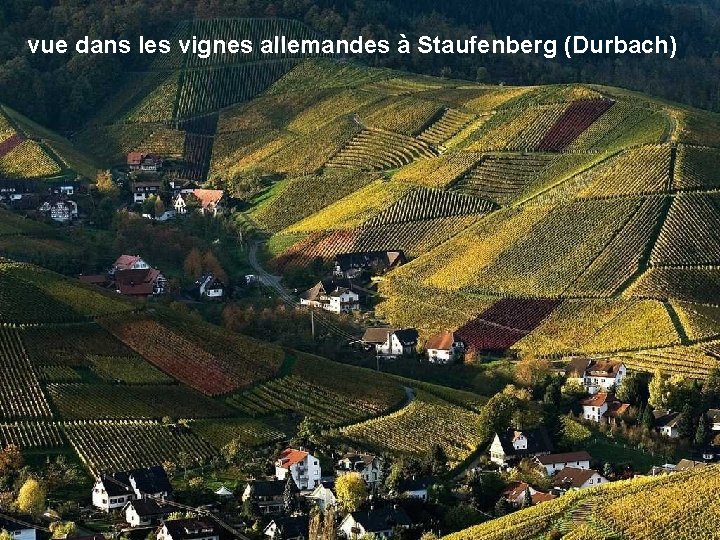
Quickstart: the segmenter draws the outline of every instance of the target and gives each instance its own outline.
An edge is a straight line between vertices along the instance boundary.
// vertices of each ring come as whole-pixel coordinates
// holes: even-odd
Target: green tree
[[[427,458],[427,467],[430,473],[435,476],[444,476],[449,470],[448,457],[443,447],[438,444],[433,444]]]
[[[343,475],[336,479],[335,486],[338,501],[342,509],[348,512],[352,512],[358,510],[361,505],[367,498],[367,488],[365,483],[358,473],[351,473]]]
[[[677,427],[679,437],[686,439],[691,439],[695,434],[695,428],[693,420],[693,415],[692,406],[688,403],[686,403],[679,417],[676,425]]]
[[[523,508],[527,508],[533,506],[532,496],[529,485],[525,490],[521,507]]]
[[[46,507],[46,491],[39,481],[33,478],[28,478],[19,490],[16,502],[16,506],[20,512],[26,513],[36,517],[42,514]]]
[[[512,511],[512,507],[505,497],[501,496],[496,503],[494,509],[494,514],[497,518],[508,514]]]
[[[603,474],[606,478],[610,478],[614,473],[614,469],[612,463],[606,461],[603,467]]]
[[[68,538],[74,536],[77,532],[77,527],[75,523],[70,521],[64,522],[59,521],[49,524],[49,530],[51,531],[53,539],[61,539]]]
[[[664,407],[666,403],[666,381],[660,369],[658,367],[655,371],[649,385],[649,394],[648,403],[655,409]]]
[[[518,408],[518,400],[513,396],[508,395],[504,393],[498,393],[491,397],[479,414],[479,429],[481,441],[489,441],[494,434],[504,431],[510,426],[513,414]]]
[[[641,396],[641,380],[633,374],[627,374],[622,380],[616,391],[617,398],[624,402],[633,405],[639,404]]]
[[[298,489],[292,476],[292,474],[288,473],[283,495],[283,504],[284,510],[288,515],[292,515],[297,509],[297,505],[296,494]]]
[[[701,447],[707,445],[710,439],[711,432],[710,428],[706,414],[701,414],[699,418],[698,423],[697,429],[695,435],[694,442],[696,446]]]
[[[649,404],[643,409],[640,420],[640,424],[649,431],[652,431],[655,427],[655,417],[653,413],[654,411],[652,405]]]

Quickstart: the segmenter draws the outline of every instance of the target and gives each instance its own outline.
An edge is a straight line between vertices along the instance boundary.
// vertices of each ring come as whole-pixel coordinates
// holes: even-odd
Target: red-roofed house
[[[445,364],[456,361],[464,353],[464,345],[460,339],[451,331],[447,331],[442,333],[431,336],[426,343],[425,346],[428,356],[428,360],[433,363]]]
[[[276,461],[276,473],[275,475],[278,480],[286,480],[289,473],[299,489],[305,491],[311,490],[319,485],[321,477],[321,468],[318,458],[303,450],[288,448],[282,452]]]
[[[178,194],[174,202],[174,208],[178,214],[186,214],[188,211],[188,199],[193,196],[197,201],[199,206],[198,210],[204,214],[210,214],[214,216],[223,212],[224,208],[225,193],[224,190],[201,189],[195,189],[188,192]]]
[[[608,359],[597,359],[575,358],[570,361],[566,371],[566,375],[569,381],[576,382],[583,386],[588,393],[593,394],[600,392],[609,392],[619,387],[627,372],[625,365],[619,361]]]
[[[150,172],[153,173],[159,171],[163,166],[163,159],[155,154],[136,152],[131,152],[127,154],[127,162],[128,168],[132,171]]]
[[[604,392],[600,392],[580,401],[580,403],[583,408],[583,419],[590,420],[599,423],[612,423],[629,409],[629,405],[621,402],[611,393]]]
[[[149,269],[150,265],[146,262],[138,255],[131,255],[123,254],[114,262],[109,271],[111,275],[120,270],[128,270]]]
[[[167,283],[167,281],[160,271],[154,268],[149,268],[145,269],[135,269],[119,270],[114,273],[114,277],[116,292],[123,295],[130,296],[147,296],[164,294]]]
[[[558,472],[553,479],[553,485],[558,488],[565,490],[577,489],[581,489],[606,483],[609,481],[596,471],[591,469],[582,469],[571,467],[566,467]]]
[[[549,454],[535,457],[535,461],[546,470],[547,474],[551,475],[558,471],[570,466],[583,469],[590,469],[591,455],[585,451],[574,452],[553,454]]]

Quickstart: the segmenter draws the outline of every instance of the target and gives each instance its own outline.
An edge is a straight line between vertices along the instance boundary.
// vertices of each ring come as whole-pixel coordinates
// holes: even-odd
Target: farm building
[[[625,366],[622,362],[609,360],[595,360],[583,358],[576,358],[571,360],[566,370],[566,375],[569,381],[576,382],[583,386],[586,392],[593,394],[600,392],[609,392],[618,388],[627,371]]]
[[[321,469],[318,458],[303,450],[288,448],[281,453],[275,464],[276,471],[275,475],[278,480],[286,480],[289,474],[292,477],[295,483],[300,490],[305,491],[311,490],[319,485],[321,477]]]
[[[428,360],[433,363],[445,364],[457,361],[461,357],[465,350],[463,342],[456,336],[454,332],[446,331],[432,336],[426,341],[425,348],[428,356]]]
[[[337,313],[347,313],[359,309],[359,295],[349,287],[344,287],[331,280],[324,280],[319,282],[313,287],[300,295],[300,303],[313,308],[317,307],[330,312]]]
[[[351,473],[359,473],[366,484],[371,485],[381,482],[383,478],[382,467],[383,463],[380,457],[370,454],[347,453],[336,463],[336,476],[341,476]]]
[[[216,216],[224,211],[225,203],[225,190],[199,189],[194,189],[185,193],[181,192],[176,196],[173,203],[176,213],[180,215],[187,214],[188,210],[196,206],[196,209],[203,214],[208,215]]]
[[[505,466],[526,457],[548,455],[552,450],[552,444],[545,428],[540,427],[524,430],[517,430],[510,428],[502,432],[496,433],[490,448],[490,460],[498,465]]]
[[[400,329],[380,327],[374,327],[366,330],[362,338],[362,343],[369,347],[374,347],[377,356],[392,359],[397,357],[410,355],[414,353],[416,349],[418,338],[418,332],[415,328]]]
[[[158,155],[150,153],[131,152],[127,154],[127,166],[130,171],[137,171],[147,173],[155,173],[161,170],[164,164],[164,160]]]

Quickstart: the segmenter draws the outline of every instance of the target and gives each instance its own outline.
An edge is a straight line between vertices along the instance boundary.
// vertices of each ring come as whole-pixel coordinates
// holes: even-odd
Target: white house
[[[284,508],[284,491],[286,482],[281,480],[253,480],[248,483],[243,493],[242,498],[243,502],[250,500],[256,503],[261,514],[273,514],[282,512]]]
[[[590,469],[591,455],[585,451],[542,455],[533,457],[535,461],[544,468],[548,475],[552,475],[557,472],[567,467],[573,467],[583,469]]]
[[[618,388],[622,380],[627,375],[627,370],[625,366],[622,362],[608,359],[600,359],[574,358],[570,362],[566,370],[566,376],[569,381],[576,382],[583,386],[586,392],[590,394],[595,394],[599,392],[610,392]]]
[[[339,533],[348,540],[356,540],[367,535],[374,535],[375,538],[388,539],[392,534],[394,528],[399,527],[408,529],[412,526],[412,522],[402,508],[390,506],[379,509],[372,507],[367,511],[350,512],[342,521],[339,527]]]
[[[670,438],[679,438],[679,434],[677,426],[680,417],[680,413],[662,409],[657,409],[653,411],[653,413],[655,420],[655,428],[660,434]]]
[[[125,520],[132,527],[150,526],[159,523],[160,520],[165,518],[171,514],[175,509],[167,505],[161,503],[151,498],[144,498],[132,500],[125,505],[123,509]]]
[[[552,446],[547,432],[543,427],[523,430],[517,430],[510,428],[503,432],[496,433],[490,448],[490,460],[495,463],[501,466],[506,466],[525,457],[537,456],[550,454]]]
[[[97,476],[92,493],[92,505],[107,512],[123,508],[127,502],[149,496],[168,499],[172,496],[172,488],[163,467],[157,466],[147,468],[115,473],[111,475]]]
[[[432,479],[427,477],[421,477],[413,476],[413,477],[405,480],[400,483],[398,491],[401,498],[405,498],[418,499],[424,501],[428,501],[428,491],[432,483]]]
[[[612,393],[600,392],[580,401],[583,411],[583,418],[598,423],[612,423],[617,418],[627,411],[629,405],[623,403],[616,399]]]
[[[162,158],[156,154],[136,152],[131,152],[127,154],[127,162],[128,168],[132,171],[138,171],[148,173],[155,173],[162,169],[164,162]]]
[[[720,431],[720,409],[709,409],[706,414],[707,417],[710,423],[710,427],[712,431]]]
[[[60,198],[45,201],[38,209],[38,211],[46,215],[56,222],[63,223],[69,222],[78,217],[78,208],[76,203],[72,200]]]
[[[382,460],[376,456],[371,454],[351,453],[347,453],[337,462],[336,469],[336,476],[340,476],[351,473],[358,473],[368,486],[380,483],[383,479]]]
[[[212,274],[201,276],[201,277],[196,283],[198,293],[201,298],[217,299],[223,297],[224,293],[224,286],[222,282],[215,278]]]
[[[464,352],[464,344],[453,332],[447,331],[433,336],[429,338],[425,345],[429,361],[433,363],[445,364],[457,361],[461,357]]]
[[[417,346],[418,336],[418,332],[414,328],[402,329],[379,327],[375,327],[366,329],[361,341],[367,346],[374,346],[377,357],[395,358],[412,354]]]
[[[273,519],[265,528],[263,532],[264,537],[270,540],[278,539],[283,540],[304,540],[308,538],[309,534],[309,518],[306,514],[301,516],[281,517]]]
[[[216,216],[224,211],[225,191],[223,190],[201,189],[193,189],[193,190],[179,193],[175,198],[173,205],[177,214],[183,215],[187,213],[189,205],[188,202],[190,198],[194,198],[200,212],[206,214]]]
[[[337,313],[347,313],[352,311],[359,310],[359,295],[349,287],[343,287],[330,280],[325,280],[320,282],[310,289],[301,294],[300,299],[301,305],[306,305],[312,307],[318,307],[330,312]]]
[[[108,273],[112,275],[119,270],[130,270],[149,269],[150,265],[146,262],[138,255],[121,255],[112,265]]]
[[[37,529],[28,523],[17,521],[8,516],[0,517],[0,530],[4,530],[8,531],[14,540],[37,540]]]
[[[606,483],[609,481],[596,471],[591,469],[582,469],[574,467],[566,467],[558,472],[553,479],[553,485],[559,489],[568,491],[571,490],[582,489]]]
[[[306,451],[289,448],[281,453],[275,464],[276,470],[275,476],[279,480],[286,480],[289,473],[290,474],[298,488],[303,491],[312,490],[320,484],[321,474],[321,467],[318,459]]]
[[[523,503],[528,489],[531,497],[539,492],[524,481],[513,481],[503,490],[502,495],[505,499],[515,507],[520,507]]]
[[[131,189],[133,196],[133,203],[140,204],[152,196],[159,196],[161,191],[162,183],[159,181],[149,181],[145,180],[143,181],[135,181],[131,183]]]
[[[306,497],[312,502],[324,513],[327,509],[334,506],[337,501],[334,491],[334,482],[322,482]]]
[[[212,521],[205,519],[183,519],[175,520],[165,521],[156,532],[157,540],[219,540],[219,528]]]

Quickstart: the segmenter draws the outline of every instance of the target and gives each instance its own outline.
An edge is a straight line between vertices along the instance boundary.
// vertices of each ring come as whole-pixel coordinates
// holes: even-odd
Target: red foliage
[[[0,143],[0,159],[6,155],[27,139],[21,134],[15,133],[8,138],[4,141]]]
[[[272,261],[273,270],[284,271],[289,269],[310,266],[315,259],[319,258],[328,263],[337,255],[341,253],[352,252],[359,233],[355,230],[339,230],[329,232],[315,233],[295,244]]]
[[[612,106],[613,101],[604,99],[586,100],[573,102],[545,135],[538,145],[537,150],[541,151],[560,152],[570,144]]]

